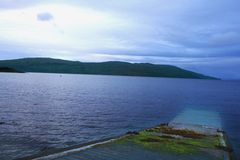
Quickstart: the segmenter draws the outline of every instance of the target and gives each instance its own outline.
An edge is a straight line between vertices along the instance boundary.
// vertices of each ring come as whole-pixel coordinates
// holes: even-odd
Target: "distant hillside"
[[[12,68],[6,67],[0,67],[0,72],[7,72],[20,73],[20,71],[18,71]]]
[[[8,60],[4,60],[0,61],[0,66],[5,67],[15,68],[17,70],[24,72],[30,72],[53,73],[63,73],[82,74],[86,74],[109,75],[115,75],[138,76],[161,77],[184,78],[209,79],[215,79],[215,78],[207,76],[197,73],[185,70],[174,66],[168,65],[157,65],[146,63],[135,63],[119,62],[115,61],[111,62],[93,63],[85,63],[77,61],[69,61],[57,59],[45,58],[23,58],[25,59]]]

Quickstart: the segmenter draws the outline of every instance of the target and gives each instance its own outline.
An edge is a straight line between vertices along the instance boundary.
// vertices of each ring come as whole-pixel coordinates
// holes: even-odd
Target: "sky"
[[[137,62],[160,64],[168,64],[176,66],[225,79],[240,79],[240,0],[0,0],[0,60],[30,57],[48,57],[87,62],[118,61]]]

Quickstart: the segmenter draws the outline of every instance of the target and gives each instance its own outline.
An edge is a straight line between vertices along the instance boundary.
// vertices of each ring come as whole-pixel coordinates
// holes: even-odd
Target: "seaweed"
[[[161,125],[156,127],[148,129],[138,132],[134,134],[129,134],[125,137],[117,141],[116,143],[133,143],[139,146],[159,152],[165,152],[173,154],[200,154],[204,151],[201,149],[209,149],[216,150],[220,148],[220,137],[218,134],[214,135],[208,135],[185,129],[179,130],[181,129],[175,129],[169,126],[165,125]]]
[[[179,135],[184,137],[191,138],[202,138],[206,136],[206,135],[199,133],[189,130],[185,129],[175,129],[171,127],[167,126],[159,126],[154,128],[148,129],[145,131],[152,132],[159,132],[167,134]]]

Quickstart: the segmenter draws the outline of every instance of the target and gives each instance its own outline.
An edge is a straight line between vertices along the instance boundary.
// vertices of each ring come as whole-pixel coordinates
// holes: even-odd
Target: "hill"
[[[109,75],[115,75],[138,76],[161,77],[182,78],[186,78],[207,79],[215,79],[215,78],[201,74],[186,70],[180,68],[175,66],[169,65],[158,65],[147,63],[132,63],[113,61],[109,62],[91,63],[82,62],[76,61],[70,61],[57,59],[45,58],[23,58],[25,59],[5,60],[0,60],[0,67],[10,67],[22,72],[29,72],[52,73],[61,73],[82,74],[86,74]]]

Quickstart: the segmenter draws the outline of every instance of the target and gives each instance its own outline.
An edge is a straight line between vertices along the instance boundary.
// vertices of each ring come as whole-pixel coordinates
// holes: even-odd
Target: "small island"
[[[14,73],[24,73],[19,71],[18,71],[13,68],[5,67],[0,67],[0,72]]]

